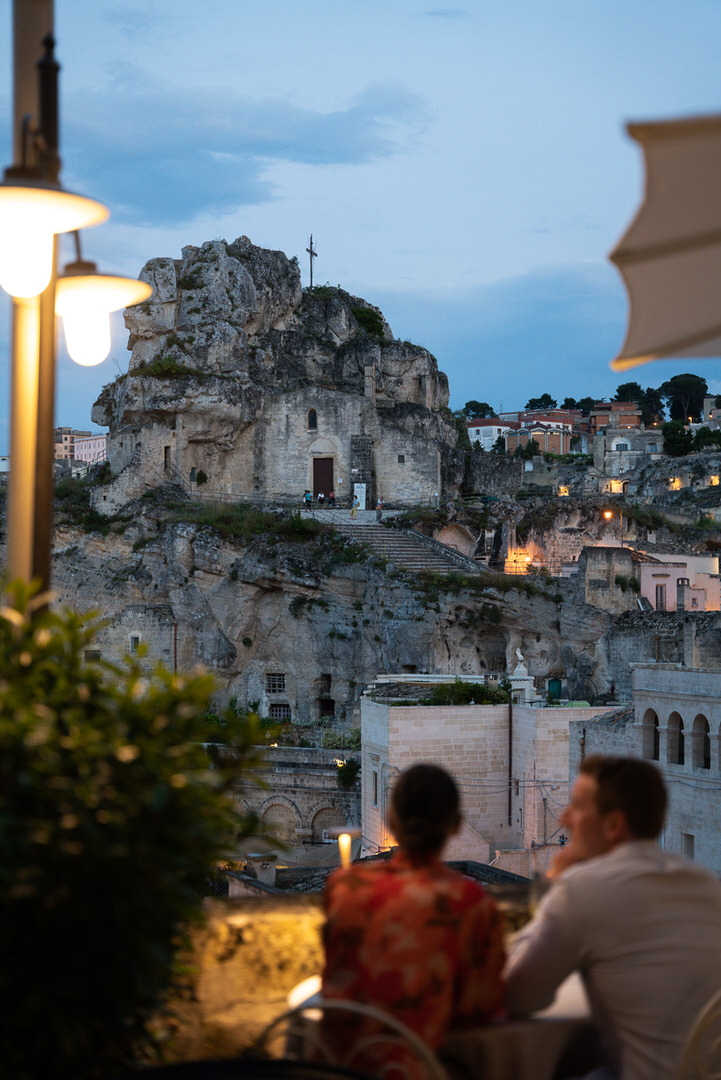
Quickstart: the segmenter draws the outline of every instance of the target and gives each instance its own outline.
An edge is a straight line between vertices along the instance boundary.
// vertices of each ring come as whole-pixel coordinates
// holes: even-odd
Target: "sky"
[[[55,0],[57,52],[61,70],[61,145],[64,186],[107,203],[111,221],[83,234],[83,252],[104,270],[136,277],[147,259],[180,256],[182,246],[247,235],[255,244],[297,255],[307,285],[309,234],[317,249],[313,282],[336,284],[380,307],[396,336],[429,348],[449,378],[452,409],[473,398],[507,411],[538,395],[611,398],[620,382],[635,380],[652,387],[685,370],[701,375],[721,394],[721,360],[659,361],[620,376],[608,369],[624,338],[628,307],[620,276],[606,257],[630,222],[643,192],[642,153],[625,132],[625,122],[721,112],[721,0],[351,0]],[[110,357],[96,369],[79,368],[59,349],[56,423],[91,430],[90,407],[102,386],[128,367],[127,334],[117,316]],[[7,453],[9,378],[9,299],[0,295],[0,453]],[[0,61],[0,143],[10,164],[11,68]],[[11,2],[0,0],[0,56],[11,57]]]

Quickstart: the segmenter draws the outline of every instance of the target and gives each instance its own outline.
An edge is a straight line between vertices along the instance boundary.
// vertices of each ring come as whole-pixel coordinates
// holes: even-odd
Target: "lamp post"
[[[62,190],[60,182],[57,79],[59,68],[54,56],[54,0],[13,0],[13,164],[5,169],[0,187],[0,286],[12,296],[10,427],[10,471],[8,496],[7,563],[10,579],[39,580],[41,591],[47,590],[50,580],[51,523],[54,451],[53,440],[56,350],[55,337],[58,234],[102,223],[110,215],[106,207],[94,200]],[[136,282],[140,292],[129,304],[148,298],[150,286]],[[86,319],[92,320],[92,307],[86,306]]]

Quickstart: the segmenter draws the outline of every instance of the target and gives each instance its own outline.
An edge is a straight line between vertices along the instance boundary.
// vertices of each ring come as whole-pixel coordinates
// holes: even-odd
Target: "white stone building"
[[[632,676],[633,706],[605,713],[588,721],[578,720],[570,724],[569,766],[571,779],[575,776],[583,757],[593,753],[641,756],[656,763],[664,776],[669,794],[669,811],[661,841],[664,848],[697,860],[721,876],[721,672],[668,664],[634,665]]]
[[[492,862],[502,868],[526,875],[543,866],[560,835],[558,816],[568,799],[568,734],[571,721],[587,721],[608,708],[586,706],[549,708],[518,704],[443,706],[392,703],[404,699],[410,683],[378,684],[361,698],[362,748],[361,820],[364,841],[369,851],[386,848],[394,842],[384,822],[394,776],[415,762],[430,761],[442,765],[453,775],[461,791],[465,826],[448,848],[446,858]]]

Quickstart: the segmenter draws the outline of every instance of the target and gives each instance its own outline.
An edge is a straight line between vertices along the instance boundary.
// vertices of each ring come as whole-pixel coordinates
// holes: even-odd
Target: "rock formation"
[[[336,490],[336,497],[351,496],[354,484],[365,484],[368,504],[380,493],[388,501],[422,502],[443,491],[454,492],[462,477],[462,460],[454,454],[459,435],[448,405],[448,381],[427,349],[394,338],[381,312],[367,302],[329,285],[302,292],[297,261],[279,252],[260,249],[244,237],[230,243],[215,241],[183,249],[182,259],[152,259],[139,275],[154,286],[151,300],[125,312],[131,352],[128,372],[103,390],[92,411],[93,422],[109,426],[108,456],[115,479],[95,506],[108,514],[159,482],[176,477],[184,486],[204,479],[209,490],[240,495],[300,495],[305,490]]]

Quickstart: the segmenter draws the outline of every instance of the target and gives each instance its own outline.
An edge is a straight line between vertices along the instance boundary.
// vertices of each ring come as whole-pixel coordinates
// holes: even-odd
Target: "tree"
[[[639,403],[642,415],[641,418],[643,423],[647,426],[659,422],[664,419],[665,412],[663,402],[663,396],[660,389],[655,389],[648,386],[643,394],[643,399]]]
[[[617,402],[636,402],[641,412],[641,419],[644,425],[648,426],[663,418],[664,410],[661,390],[648,387],[644,390],[638,382],[628,382],[619,385],[613,400]]]
[[[545,410],[557,408],[557,402],[548,393],[544,393],[539,397],[530,399],[526,404],[525,409],[530,410]]]
[[[491,452],[494,453],[501,454],[505,453],[506,447],[506,441],[503,435],[499,434],[492,447]]]
[[[470,400],[465,403],[462,411],[466,418],[471,419],[479,419],[488,418],[494,416],[494,411],[488,403],[475,400]]]
[[[703,401],[708,392],[707,380],[687,372],[673,377],[662,384],[658,390],[669,406],[670,419],[685,421],[689,418],[698,419],[703,409]]]
[[[578,408],[578,404],[575,398],[567,396],[563,401],[560,407],[565,410],[575,410]]]
[[[530,460],[541,451],[538,443],[535,439],[531,437],[525,446],[519,445],[514,452],[514,456],[522,460]]]
[[[641,386],[638,382],[631,381],[619,385],[612,400],[616,402],[634,402],[638,403],[643,396],[644,392]]]
[[[721,446],[721,431],[717,430],[711,430],[708,426],[704,426],[695,432],[693,446],[694,450],[702,450],[709,446]]]
[[[576,406],[584,415],[589,415],[590,413],[595,407],[597,399],[593,397],[587,396],[578,400]]]
[[[686,429],[682,421],[678,420],[671,420],[663,425],[662,429],[663,441],[663,452],[671,456],[684,456],[693,450],[694,440],[692,433]]]

